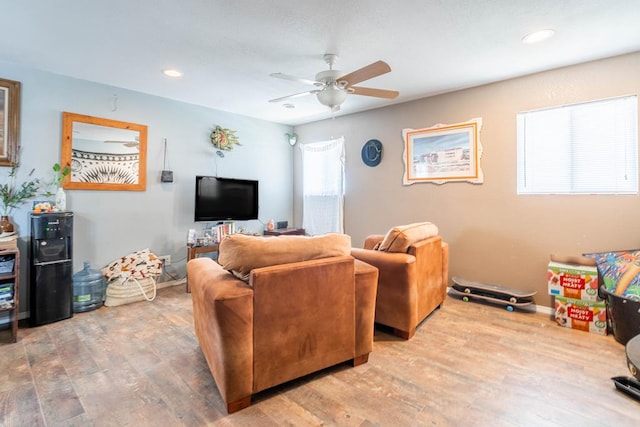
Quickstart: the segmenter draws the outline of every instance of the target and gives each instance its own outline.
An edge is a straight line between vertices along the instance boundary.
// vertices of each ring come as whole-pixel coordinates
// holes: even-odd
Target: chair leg
[[[358,356],[351,360],[352,364],[355,367],[364,364],[368,362],[369,353],[366,354]]]
[[[251,402],[251,396],[247,396],[247,397],[237,400],[236,401],[227,403],[227,410],[228,414],[230,414],[236,412],[249,406],[250,406]]]
[[[407,340],[411,339],[415,334],[416,330],[416,328],[412,328],[411,330],[407,331],[405,331],[394,328],[394,334],[399,337],[404,339]]]

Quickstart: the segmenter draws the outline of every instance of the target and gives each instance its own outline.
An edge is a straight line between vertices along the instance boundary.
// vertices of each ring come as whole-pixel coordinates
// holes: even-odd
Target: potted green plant
[[[61,184],[65,177],[69,175],[71,171],[68,166],[62,167],[59,163],[55,163],[52,168],[53,173],[51,178],[45,185],[46,190],[44,195],[50,197],[55,194],[56,199],[55,202],[55,206],[60,210],[66,210],[66,195],[63,188]],[[56,188],[56,192],[54,194],[51,190],[52,187]]]
[[[19,184],[16,183],[16,176],[19,164],[12,165],[9,173],[7,182],[0,184],[0,232],[13,232],[13,225],[8,218],[12,213],[14,209],[24,204],[27,200],[31,199],[37,195],[40,188],[41,183],[39,178],[30,179]],[[29,177],[33,175],[35,169],[30,172]]]

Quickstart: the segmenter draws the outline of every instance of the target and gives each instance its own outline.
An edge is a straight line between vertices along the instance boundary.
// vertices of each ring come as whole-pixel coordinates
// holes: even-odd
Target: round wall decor
[[[382,144],[379,140],[371,139],[363,145],[361,154],[362,160],[367,166],[374,167],[378,165],[381,162],[383,149]]]

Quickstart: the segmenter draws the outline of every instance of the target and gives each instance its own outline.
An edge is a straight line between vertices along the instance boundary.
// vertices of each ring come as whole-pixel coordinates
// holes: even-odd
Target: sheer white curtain
[[[303,227],[309,235],[323,234],[331,232],[344,233],[343,220],[344,198],[344,138],[340,138],[317,143],[301,144],[302,156],[303,188]]]

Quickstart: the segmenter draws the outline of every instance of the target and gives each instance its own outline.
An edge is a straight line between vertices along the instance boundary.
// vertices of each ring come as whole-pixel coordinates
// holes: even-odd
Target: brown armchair
[[[437,233],[437,227],[430,223],[418,223],[393,228],[387,235],[372,235],[366,238],[363,249],[353,248],[351,252],[352,256],[378,268],[379,274],[375,316],[376,323],[392,327],[396,335],[409,340],[415,333],[417,325],[442,304],[446,297],[448,281],[448,246]]]
[[[208,365],[229,413],[234,412],[250,405],[251,395],[271,387],[348,360],[355,366],[366,362],[373,347],[373,338],[377,269],[350,257],[350,237],[342,235],[308,237],[304,236],[256,237],[234,235],[220,242],[219,264],[208,258],[199,258],[189,261],[187,267],[192,293],[195,332]],[[247,273],[248,283],[237,278]]]

